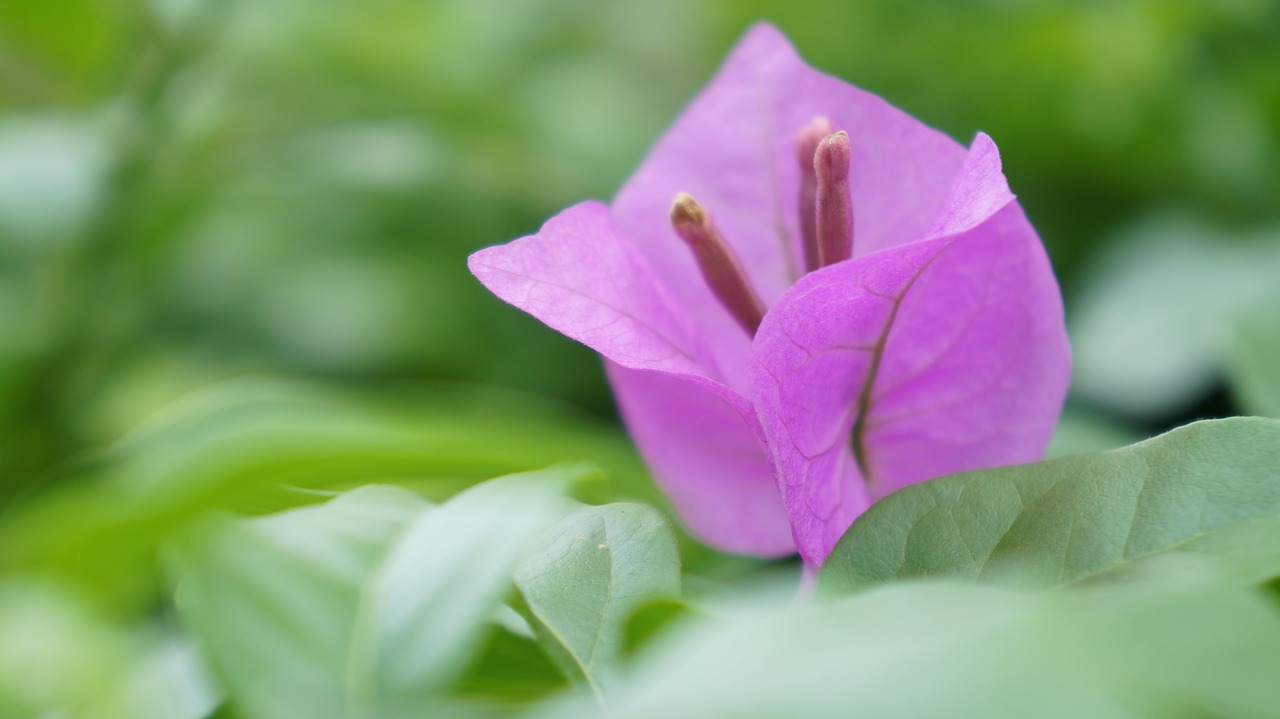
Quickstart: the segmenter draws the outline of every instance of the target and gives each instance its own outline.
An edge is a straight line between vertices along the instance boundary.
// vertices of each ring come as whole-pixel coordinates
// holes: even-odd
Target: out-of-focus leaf
[[[464,700],[494,702],[526,703],[543,697],[566,686],[566,680],[552,663],[526,626],[525,633],[515,633],[504,627],[492,633],[487,643],[479,649],[477,660],[454,682],[454,693]]]
[[[1141,443],[1113,451],[1064,457],[1039,463],[964,473],[911,486],[883,499],[855,521],[826,562],[820,577],[820,589],[841,592],[908,577],[943,576],[1042,587],[1063,585],[1109,574],[1170,569],[1188,564],[1209,565],[1228,582],[1254,582],[1280,574],[1280,419],[1235,418],[1194,423]]]
[[[1072,408],[1069,404],[1062,415],[1045,455],[1050,458],[1080,453],[1101,451],[1118,448],[1141,440],[1143,436],[1136,431],[1095,413]]]
[[[1241,407],[1253,414],[1280,418],[1280,294],[1269,305],[1269,312],[1259,312],[1242,320],[1235,335],[1230,368],[1230,376],[1235,396]]]
[[[941,583],[909,583],[881,588],[830,603],[803,604],[786,611],[728,625],[682,627],[641,659],[627,686],[617,693],[610,716],[616,719],[663,717],[733,718],[944,717],[951,719],[1103,719],[1205,716],[1262,719],[1280,705],[1280,617],[1272,604],[1246,589],[1176,584],[1120,585],[1055,593],[1029,593]],[[590,706],[564,701],[532,715],[539,717],[596,716]]]
[[[687,602],[676,600],[658,600],[643,604],[632,613],[625,630],[625,654],[631,654],[650,641],[679,618],[685,616],[691,608]]]
[[[428,513],[427,505],[409,491],[372,485],[343,495],[319,507],[303,508],[255,520],[225,519],[169,552],[178,582],[176,601],[182,617],[225,681],[233,698],[253,717],[344,716],[346,704],[346,679],[354,620],[364,582],[397,534],[416,518]]]
[[[678,597],[680,582],[680,560],[674,536],[666,519],[657,510],[642,504],[620,503],[579,509],[550,528],[537,543],[537,548],[522,558],[515,568],[514,578],[531,618],[531,623],[543,645],[570,678],[585,682],[601,699],[604,677],[621,653],[627,624],[633,612],[648,602]]]
[[[289,488],[330,491],[376,481],[410,484],[432,498],[443,498],[484,478],[569,461],[590,461],[610,471],[603,498],[639,497],[657,499],[643,466],[620,430],[579,415],[564,406],[519,393],[462,386],[431,385],[399,392],[346,392],[297,381],[249,379],[215,385],[188,396],[151,418],[82,472],[88,475],[13,511],[0,526],[0,567],[35,566],[61,573],[107,599],[132,600],[151,591],[155,543],[212,508],[257,513],[318,501],[316,495]]]
[[[117,687],[112,707],[119,719],[208,719],[222,698],[221,693],[214,688],[201,657],[185,636],[166,636],[141,653],[135,662],[132,670]]]
[[[531,534],[551,523],[559,495],[576,470],[555,468],[486,482],[463,493],[409,525],[366,584],[361,599],[348,674],[357,715],[399,716],[418,712],[461,672],[474,650],[485,623],[511,587],[511,573],[522,547]]]
[[[1246,237],[1231,236],[1190,217],[1174,215],[1149,218],[1112,239],[1110,248],[1098,260],[1095,271],[1074,298],[1069,328],[1076,360],[1072,390],[1094,403],[1136,416],[1156,417],[1181,409],[1203,396],[1226,369],[1235,321],[1248,312],[1270,306],[1280,272],[1280,230],[1275,228]]]
[[[532,533],[549,525],[560,507],[559,492],[581,469],[555,468],[485,482],[434,508],[404,489],[382,486],[363,487],[323,504],[256,519],[226,519],[178,544],[169,552],[178,582],[176,605],[223,680],[232,704],[254,718],[291,717],[402,716],[440,706],[451,683],[467,670],[503,597],[511,590],[511,571],[521,547]],[[530,662],[528,652],[513,651],[516,660],[502,665],[523,675],[503,677],[499,686],[472,671],[462,683],[463,694],[499,690],[509,698],[523,681],[531,692],[546,691],[549,664]]]
[[[124,465],[111,472],[113,484],[145,501],[162,502],[175,495],[193,495],[223,486],[289,482],[306,487],[347,487],[374,478],[426,477],[478,479],[566,460],[566,456],[618,467],[624,474],[642,471],[622,436],[587,420],[567,407],[526,394],[475,386],[440,384],[395,388],[382,392],[354,393],[300,381],[260,378],[222,383],[192,394],[147,421],[117,446],[112,455]]]
[[[101,198],[107,159],[103,138],[89,121],[47,115],[27,117],[0,117],[0,247],[16,240],[30,244],[65,243],[83,224]]]
[[[132,658],[128,641],[123,634],[103,622],[73,597],[55,587],[11,578],[0,584],[0,717],[49,716],[79,712],[102,701],[123,677],[123,668]]]
[[[88,719],[204,719],[217,703],[217,696],[188,643],[156,622],[133,626],[114,624],[62,587],[32,578],[9,577],[0,582],[0,717],[74,717]]]

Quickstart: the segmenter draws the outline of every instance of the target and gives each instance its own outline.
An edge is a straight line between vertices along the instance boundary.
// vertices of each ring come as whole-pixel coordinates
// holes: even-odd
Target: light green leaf
[[[148,646],[136,662],[129,675],[120,682],[110,705],[115,712],[108,715],[125,719],[209,719],[223,699],[220,692],[215,690],[201,657],[187,638],[176,634],[170,635],[162,634]]]
[[[135,659],[130,640],[119,628],[107,624],[73,595],[61,588],[32,579],[11,576],[0,578],[0,717],[83,716],[89,707],[99,707],[112,690],[126,679],[124,668]]]
[[[33,244],[63,241],[83,227],[103,193],[103,182],[108,159],[107,143],[89,122],[73,118],[46,114],[28,117],[6,113],[0,120],[0,235],[6,243],[16,240]]]
[[[238,704],[254,717],[339,717],[344,715],[346,674],[354,621],[362,585],[396,535],[416,517],[428,513],[427,505],[407,490],[372,485],[347,493],[321,506],[298,509],[255,520],[228,519],[171,549],[169,557],[178,579],[176,605],[186,625],[197,638]]]
[[[1243,236],[1183,214],[1152,215],[1110,239],[1073,300],[1069,327],[1075,363],[1071,391],[1093,403],[1131,415],[1157,418],[1183,409],[1205,395],[1222,376],[1228,364],[1232,326],[1245,314],[1274,307],[1275,278],[1280,275],[1280,228],[1270,227]]]
[[[472,488],[412,523],[396,542],[366,586],[361,599],[351,657],[351,685],[357,715],[399,716],[412,714],[438,695],[446,684],[459,675],[474,652],[488,620],[511,588],[511,573],[522,548],[531,535],[551,523],[560,505],[560,492],[578,470],[556,468],[489,481]]]
[[[33,577],[0,577],[0,717],[63,717],[79,719],[206,719],[221,701],[190,642],[153,617],[138,623],[115,622],[93,609],[71,590]]]
[[[612,719],[684,717],[739,719],[873,717],[879,719],[943,717],[950,719],[1098,719],[1188,717],[1270,718],[1280,702],[1280,617],[1273,605],[1250,590],[1179,583],[1115,585],[1052,593],[1034,593],[939,583],[907,583],[884,587],[829,603],[808,603],[734,624],[684,626],[639,660],[628,685],[614,695]],[[590,706],[565,700],[545,708],[536,717],[595,716]]]
[[[1280,573],[1280,421],[1260,418],[1235,418],[1191,424],[1144,442],[1113,451],[1069,456],[1039,463],[959,474],[909,487],[883,499],[859,518],[835,547],[820,576],[820,589],[840,592],[906,577],[938,576],[1007,582],[1040,587],[1064,585],[1112,573],[1148,570],[1158,560],[1160,572],[1181,564],[1209,562],[1232,581],[1255,582]]]
[[[1229,375],[1236,399],[1240,406],[1248,412],[1259,415],[1280,418],[1280,319],[1273,310],[1280,305],[1280,295],[1270,304],[1271,312],[1259,313],[1242,320],[1235,336]]]
[[[584,682],[602,699],[602,673],[607,673],[622,651],[628,619],[638,608],[655,600],[676,598],[680,589],[680,560],[672,529],[661,513],[643,504],[622,503],[581,508],[551,527],[539,541],[536,549],[521,559],[513,573],[535,631],[544,646],[570,678]]]
[[[324,504],[256,519],[227,519],[177,545],[169,552],[178,580],[177,607],[226,683],[231,702],[251,717],[294,717],[401,716],[443,705],[449,685],[463,673],[493,627],[494,614],[511,588],[511,571],[528,537],[552,523],[562,504],[560,491],[585,469],[566,466],[483,482],[435,508],[400,487],[372,486],[354,490]],[[516,658],[505,666],[528,669],[528,652],[509,641],[499,647]],[[534,687],[515,687],[526,693],[543,688],[550,665],[545,660],[529,677]],[[474,690],[499,686],[472,673],[465,682]],[[523,677],[510,677],[503,686],[519,684]]]

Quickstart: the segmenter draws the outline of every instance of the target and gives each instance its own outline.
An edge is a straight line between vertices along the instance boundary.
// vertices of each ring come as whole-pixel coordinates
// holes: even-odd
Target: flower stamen
[[[815,158],[819,145],[824,138],[834,133],[836,129],[826,117],[816,117],[796,135],[797,160],[800,171],[800,186],[798,203],[801,237],[806,273],[820,268],[816,223],[817,189],[818,182],[815,167]]]
[[[739,259],[715,226],[709,212],[688,194],[679,192],[674,200],[670,212],[670,220],[675,231],[691,249],[704,279],[721,304],[750,335],[754,336],[765,313],[765,306],[751,284]]]
[[[827,136],[820,141],[813,157],[813,164],[816,177],[816,203],[815,222],[819,265],[823,267],[852,258],[853,228],[853,214],[848,177],[851,163],[851,152],[848,134],[842,130]]]

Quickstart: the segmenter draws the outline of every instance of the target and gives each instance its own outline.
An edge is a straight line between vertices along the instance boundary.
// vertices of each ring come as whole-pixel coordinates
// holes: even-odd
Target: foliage
[[[0,3],[0,716],[183,719],[296,716],[930,716],[1265,717],[1274,714],[1280,647],[1277,494],[1280,340],[1276,264],[1280,251],[1280,5],[1273,0],[996,3],[864,3],[480,1],[57,0]],[[768,562],[716,553],[685,534],[619,428],[595,357],[491,299],[465,270],[471,251],[535,231],[540,220],[579,196],[608,197],[752,20],[773,20],[813,65],[871,90],[965,143],[980,129],[999,142],[1010,185],[1043,236],[1066,292],[1068,330],[1078,351],[1069,406],[1047,461],[948,477],[889,495],[853,525],[816,581],[791,560]]]

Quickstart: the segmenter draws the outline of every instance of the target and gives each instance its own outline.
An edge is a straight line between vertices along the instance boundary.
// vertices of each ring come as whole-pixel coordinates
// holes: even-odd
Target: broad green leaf
[[[238,704],[253,717],[344,716],[346,675],[354,622],[363,584],[393,540],[414,518],[432,513],[424,502],[406,490],[372,485],[344,494],[321,506],[304,508],[253,520],[225,519],[168,552],[178,581],[176,605],[186,625],[198,640]]]
[[[1280,320],[1274,309],[1280,305],[1280,295],[1269,305],[1272,311],[1268,313],[1258,313],[1243,320],[1237,330],[1233,347],[1230,375],[1235,397],[1240,406],[1248,412],[1259,415],[1280,418]]]
[[[1070,584],[1109,573],[1146,570],[1159,560],[1161,572],[1177,564],[1209,562],[1233,581],[1254,582],[1280,574],[1280,419],[1237,418],[1194,423],[1141,443],[1106,452],[1068,456],[1043,462],[960,474],[909,487],[883,499],[855,521],[829,557],[820,576],[820,589],[839,592],[908,577],[941,576],[1043,587]]]
[[[805,603],[737,623],[684,625],[639,660],[626,685],[613,694],[611,718],[691,717],[737,719],[845,717],[983,719],[1097,719],[1189,717],[1252,718],[1273,717],[1280,696],[1280,618],[1274,605],[1249,589],[1177,583],[1111,585],[1051,593],[1035,593],[932,582],[912,582],[876,589],[829,603]],[[596,716],[592,707],[566,700],[543,708],[536,717]]]
[[[475,486],[410,524],[366,584],[361,597],[350,664],[350,681],[356,715],[407,716],[438,696],[444,686],[459,675],[476,648],[488,620],[511,588],[511,573],[524,544],[532,534],[551,523],[560,505],[560,493],[576,470],[556,468],[494,480]]]
[[[665,517],[656,510],[643,504],[622,503],[581,508],[551,527],[537,542],[536,549],[521,558],[513,574],[534,628],[544,646],[570,678],[584,682],[602,698],[602,674],[608,674],[623,648],[627,623],[634,611],[655,600],[676,598],[680,585],[680,561],[674,535]]]

